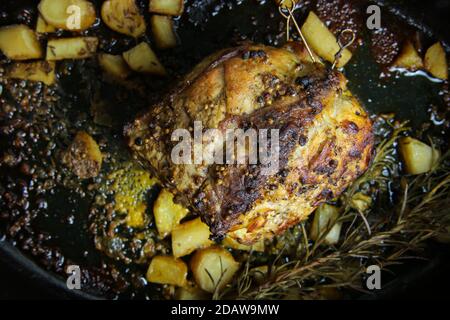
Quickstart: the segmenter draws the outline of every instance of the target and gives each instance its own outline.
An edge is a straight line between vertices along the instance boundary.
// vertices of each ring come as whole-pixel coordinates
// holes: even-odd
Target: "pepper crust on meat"
[[[136,157],[156,174],[162,182],[176,194],[176,198],[199,214],[210,227],[213,238],[222,238],[225,234],[244,244],[251,244],[263,237],[270,238],[305,219],[322,203],[340,195],[350,184],[368,168],[372,156],[373,144],[372,124],[365,111],[348,90],[346,86],[347,81],[341,72],[330,70],[320,64],[311,63],[296,51],[259,45],[245,45],[240,47],[224,50],[206,59],[193,69],[164,100],[152,107],[125,128],[125,134]],[[194,121],[201,121],[204,129],[217,128],[224,132],[228,128],[279,129],[279,171],[274,175],[261,175],[262,165],[174,164],[171,160],[171,150],[178,143],[171,140],[172,131],[181,128],[192,129]],[[220,143],[214,140],[204,142],[214,144]],[[223,145],[213,145],[215,149]]]

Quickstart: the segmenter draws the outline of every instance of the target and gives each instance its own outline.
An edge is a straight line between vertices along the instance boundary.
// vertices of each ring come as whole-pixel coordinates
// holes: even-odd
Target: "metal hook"
[[[342,55],[342,52],[351,45],[353,44],[356,39],[356,35],[354,31],[350,29],[346,29],[342,31],[341,31],[339,35],[338,36],[338,40],[337,40],[340,50],[336,53],[334,63],[333,61],[332,69],[334,69],[339,61]],[[343,43],[345,36],[346,33],[351,35],[351,36],[350,40],[346,43],[345,44]]]
[[[294,23],[294,25],[302,40],[305,45],[306,48],[311,59],[316,64],[316,60],[297,22],[293,14],[293,13],[298,7],[296,6],[297,2],[297,0],[281,0],[279,3],[279,11],[282,16],[287,20],[287,32],[286,30],[287,37],[287,41],[291,40],[290,39],[290,25],[291,19]]]

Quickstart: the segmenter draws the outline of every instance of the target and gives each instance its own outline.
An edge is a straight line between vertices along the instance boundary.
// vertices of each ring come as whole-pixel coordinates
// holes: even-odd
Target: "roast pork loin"
[[[373,142],[372,124],[366,112],[346,87],[347,81],[343,74],[318,63],[313,63],[295,50],[249,44],[219,52],[207,58],[197,66],[159,103],[151,107],[125,129],[130,148],[138,159],[158,176],[164,185],[176,195],[176,199],[198,214],[210,228],[213,239],[220,239],[226,235],[244,244],[251,244],[262,238],[270,238],[297,224],[308,217],[317,206],[338,196],[368,168],[373,152]],[[202,123],[203,129],[214,128],[225,134],[227,129],[236,128],[262,130],[277,130],[279,139],[279,155],[278,168],[274,174],[266,174],[267,164],[259,163],[248,164],[189,163],[175,164],[171,157],[173,149],[179,142],[172,139],[173,132],[177,129],[186,129],[193,134],[195,121]],[[204,144],[216,150],[223,148],[223,140],[205,138]]]

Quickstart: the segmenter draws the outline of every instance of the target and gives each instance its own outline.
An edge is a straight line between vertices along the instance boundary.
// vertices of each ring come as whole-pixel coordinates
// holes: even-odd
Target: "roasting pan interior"
[[[213,52],[246,40],[276,45],[283,41],[279,35],[281,18],[277,15],[271,1],[247,1],[197,0],[187,2],[186,12],[177,23],[178,34],[181,40],[181,45],[165,54],[161,61],[170,69],[172,78],[161,80],[147,79],[150,90],[146,101],[129,99],[129,105],[117,104],[112,96],[110,102],[115,111],[113,115],[114,128],[102,131],[106,140],[118,157],[125,159],[129,157],[121,135],[121,127],[146,106],[159,99],[176,78],[186,73],[203,58]],[[33,247],[23,251],[15,247],[24,240],[0,238],[0,257],[8,267],[14,269],[40,287],[46,287],[53,294],[72,298],[91,299],[108,297],[95,286],[86,292],[67,290],[58,259],[80,263],[87,266],[98,266],[103,256],[95,249],[91,236],[87,231],[87,220],[91,197],[81,198],[68,190],[60,189],[46,199],[48,207],[47,213],[36,219],[34,227],[53,236],[49,243],[63,253],[63,257],[33,255]],[[441,86],[424,76],[401,76],[380,80],[380,67],[374,61],[366,45],[357,50],[352,62],[344,71],[350,82],[350,88],[371,114],[395,112],[398,118],[411,121],[413,126],[418,127],[425,121],[429,120],[429,114],[423,106],[432,104],[439,105],[443,103],[438,99]],[[428,36],[437,37],[447,45],[449,29],[445,18],[450,6],[447,0],[441,9],[442,1],[432,1],[425,4],[420,1],[379,1],[384,13],[395,16],[407,24],[414,24]],[[85,97],[92,89],[89,77],[95,77],[88,63],[75,63],[70,77],[61,77],[61,95],[69,110],[64,117],[67,123],[85,122],[79,118],[78,110],[89,110],[89,102]],[[398,269],[398,276],[394,277],[392,283],[376,295],[362,296],[368,298],[396,297],[404,292],[405,287],[433,273],[440,273],[448,264],[448,248],[437,245],[431,248],[433,259],[425,263],[415,263]],[[36,15],[36,1],[27,0],[15,1],[4,0],[0,5],[0,26],[25,21]],[[5,183],[10,179],[21,177],[23,173],[0,167],[0,179]],[[121,52],[130,42],[118,40],[110,48],[111,53]],[[0,236],[6,231],[0,226]],[[107,32],[100,28],[94,32]],[[5,146],[5,141],[0,141],[0,146]],[[111,87],[104,90],[115,90]]]

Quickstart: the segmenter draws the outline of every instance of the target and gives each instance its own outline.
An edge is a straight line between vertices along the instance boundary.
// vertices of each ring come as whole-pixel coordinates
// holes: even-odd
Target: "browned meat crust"
[[[166,99],[138,118],[124,130],[130,146],[140,160],[151,168],[167,186],[177,194],[177,198],[197,212],[210,227],[213,236],[219,238],[227,234],[242,243],[251,244],[262,237],[269,238],[304,220],[318,205],[338,195],[367,168],[371,159],[373,144],[372,125],[363,108],[346,88],[346,80],[340,72],[327,70],[323,65],[307,63],[294,53],[287,50],[257,45],[248,45],[223,51],[205,60],[190,73]],[[169,157],[176,142],[171,142],[171,134],[175,129],[182,128],[192,129],[194,121],[202,121],[204,128],[217,128],[224,132],[229,128],[278,129],[280,142],[279,169],[278,174],[266,176],[260,173],[264,165],[174,165]]]

